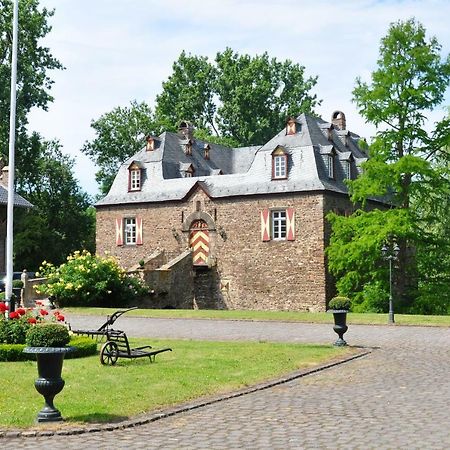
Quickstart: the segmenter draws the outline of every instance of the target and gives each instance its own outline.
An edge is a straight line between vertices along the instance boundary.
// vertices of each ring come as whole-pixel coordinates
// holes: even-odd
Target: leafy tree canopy
[[[228,48],[223,52],[217,54],[214,62],[209,61],[207,57],[190,55],[183,51],[173,65],[173,72],[162,85],[162,92],[156,97],[155,114],[147,104],[134,101],[126,108],[118,107],[90,123],[96,134],[94,141],[86,142],[82,150],[100,167],[96,177],[104,194],[108,192],[120,163],[143,147],[145,134],[158,134],[163,131],[175,131],[182,120],[187,120],[195,124],[195,137],[228,146],[260,145],[274,136],[284,126],[286,118],[291,115],[296,116],[303,112],[312,113],[320,101],[310,92],[317,82],[317,77],[305,77],[305,68],[288,60],[281,62],[269,57],[267,53],[259,56],[239,55]]]
[[[427,262],[422,258],[431,245],[437,252],[436,242],[450,241],[438,231],[443,218],[443,210],[432,212],[433,207],[425,198],[441,199],[448,195],[449,178],[442,161],[446,160],[449,131],[448,119],[441,120],[430,133],[426,128],[426,112],[432,110],[442,102],[450,79],[450,56],[442,60],[440,53],[441,47],[434,37],[427,41],[424,26],[412,19],[392,24],[387,34],[381,41],[378,69],[373,72],[370,84],[358,79],[353,94],[360,113],[370,122],[377,126],[377,134],[370,148],[371,159],[364,164],[363,174],[357,179],[349,183],[352,200],[363,205],[373,198],[389,198],[391,207],[381,211],[359,210],[350,217],[346,218],[328,215],[334,231],[328,251],[330,270],[339,278],[338,287],[344,294],[357,296],[361,304],[376,310],[380,309],[372,302],[374,296],[386,296],[386,275],[380,252],[382,243],[394,237],[400,246],[400,252],[396,274],[395,287],[400,307],[410,308],[419,288],[419,300],[426,285],[428,289],[431,285],[425,281],[427,273],[442,273],[428,257]]]
[[[35,206],[30,211],[16,210],[14,251],[15,255],[15,265],[21,269],[36,270],[43,258],[58,264],[64,261],[67,255],[80,247],[93,251],[95,239],[95,217],[93,209],[89,207],[90,200],[87,194],[81,191],[72,171],[74,162],[71,158],[61,152],[60,144],[56,141],[44,142],[39,135],[34,133],[29,140],[29,144],[26,148],[26,154],[32,156],[28,163],[18,165],[17,184],[17,191],[31,202]]]
[[[59,69],[63,68],[60,62],[52,56],[49,49],[40,45],[40,41],[52,30],[47,20],[54,14],[45,8],[39,9],[39,0],[20,0],[19,5],[18,58],[17,83],[17,108],[16,115],[18,132],[23,135],[27,122],[27,115],[32,107],[46,108],[53,99],[49,92],[53,82],[47,74],[48,70]],[[3,150],[8,148],[9,130],[9,123],[8,119],[10,110],[10,91],[13,11],[11,0],[0,0],[0,118],[0,145]]]
[[[96,131],[96,138],[84,144],[82,151],[90,157],[96,164],[100,168],[95,177],[100,184],[101,193],[106,194],[111,186],[119,166],[125,159],[138,151],[144,146],[146,134],[159,134],[162,129],[155,123],[154,115],[150,107],[144,102],[139,103],[133,100],[129,107],[116,107],[111,111],[103,115],[98,119],[91,122],[91,127]]]

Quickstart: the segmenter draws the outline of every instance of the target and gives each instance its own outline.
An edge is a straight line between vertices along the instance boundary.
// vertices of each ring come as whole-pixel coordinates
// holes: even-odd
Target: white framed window
[[[287,233],[287,223],[286,210],[279,210],[277,211],[271,211],[272,233],[272,240],[285,240]]]
[[[274,178],[286,178],[287,176],[287,168],[286,159],[287,161],[286,155],[277,155],[279,156],[274,156]]]
[[[184,177],[189,178],[193,177],[193,175],[192,171],[187,170],[187,171],[184,172]]]
[[[137,242],[137,235],[136,218],[125,218],[124,221],[124,229],[125,245],[135,245]]]
[[[326,162],[327,174],[330,179],[334,179],[334,155],[332,154],[328,154],[330,155],[326,155],[325,160]]]
[[[137,191],[141,190],[141,170],[139,169],[131,169],[129,174],[130,178],[129,183],[129,190],[132,191]]]
[[[351,179],[351,165],[350,161],[343,161],[343,165],[344,177],[346,179]]]
[[[286,179],[288,174],[288,156],[285,149],[281,146],[278,146],[272,153],[272,179]]]

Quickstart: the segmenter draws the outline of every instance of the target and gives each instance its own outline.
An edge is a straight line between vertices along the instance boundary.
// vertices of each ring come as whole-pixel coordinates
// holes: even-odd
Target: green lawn
[[[233,310],[167,310],[145,309],[139,309],[126,314],[130,316],[164,318],[193,318],[214,319],[237,320],[261,320],[284,321],[315,323],[333,323],[333,318],[331,313],[316,313],[281,311],[255,311]],[[450,316],[413,315],[395,314],[395,321],[397,325],[440,326],[450,326]],[[349,313],[347,321],[350,324],[360,324],[383,325],[388,324],[388,314],[362,313]],[[106,316],[117,310],[113,308],[65,308],[66,313],[81,314]]]
[[[101,366],[98,356],[64,361],[63,374],[66,384],[62,392],[55,397],[55,405],[61,412],[66,421],[62,426],[91,422],[111,422],[123,420],[136,415],[201,397],[234,390],[282,375],[298,369],[314,366],[355,352],[356,349],[319,345],[237,342],[218,342],[183,340],[152,340],[153,347],[172,347],[174,351],[160,354],[152,365],[146,358],[133,360],[119,359],[116,366]],[[38,374],[35,361],[20,362],[0,362],[0,378],[2,382],[2,394],[0,398],[0,429],[32,427],[38,411],[43,407],[43,399],[34,388],[34,381]],[[149,344],[149,339],[132,339],[133,346]]]

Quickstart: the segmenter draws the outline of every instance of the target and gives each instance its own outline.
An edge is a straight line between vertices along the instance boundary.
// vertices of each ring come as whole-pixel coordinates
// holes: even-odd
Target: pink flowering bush
[[[4,302],[0,302],[0,343],[11,344],[24,344],[27,330],[36,325],[45,322],[55,322],[64,323],[66,318],[57,310],[51,313],[43,308],[43,304],[40,302],[36,302],[36,308],[19,308],[15,311],[9,313],[9,320],[6,319],[6,315],[8,308]]]

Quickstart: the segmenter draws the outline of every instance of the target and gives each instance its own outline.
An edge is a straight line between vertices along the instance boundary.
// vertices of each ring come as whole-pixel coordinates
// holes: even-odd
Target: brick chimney
[[[178,133],[185,137],[184,138],[188,140],[192,140],[193,138],[194,127],[193,126],[190,122],[186,121],[181,121],[178,128]]]
[[[334,111],[332,115],[332,123],[337,129],[341,130],[345,130],[346,128],[346,121],[345,114],[341,111]]]

